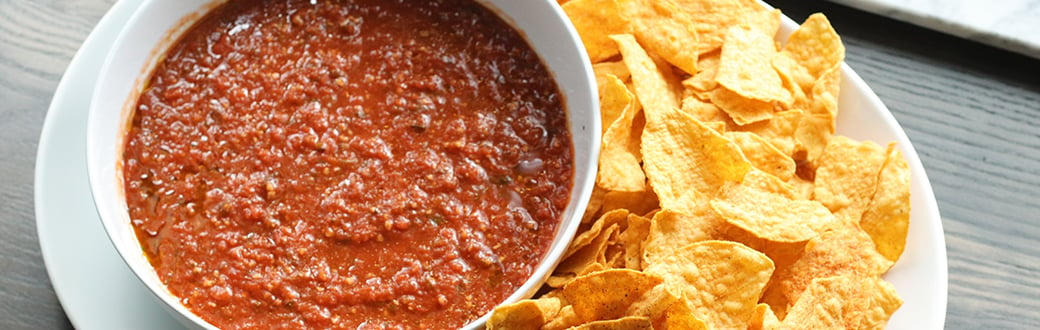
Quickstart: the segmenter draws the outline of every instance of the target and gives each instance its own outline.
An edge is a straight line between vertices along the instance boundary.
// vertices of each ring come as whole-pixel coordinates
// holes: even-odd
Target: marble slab
[[[831,0],[831,1],[881,15],[1005,49],[1040,59],[1040,0]]]

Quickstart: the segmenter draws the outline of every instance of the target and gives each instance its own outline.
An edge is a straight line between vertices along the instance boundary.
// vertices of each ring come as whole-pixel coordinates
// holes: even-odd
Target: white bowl
[[[192,328],[216,329],[216,328],[191,312],[162,283],[146,257],[132,227],[127,208],[120,171],[126,130],[139,94],[158,60],[179,36],[208,11],[226,0],[209,0],[169,1],[151,0],[141,5],[123,28],[108,56],[98,78],[88,116],[86,145],[89,182],[95,205],[108,236],[123,259],[133,272],[171,314],[183,324]],[[504,302],[512,302],[529,297],[537,290],[558,262],[576,231],[593,187],[600,144],[600,127],[598,98],[591,68],[585,51],[576,32],[557,3],[552,0],[478,0],[520,31],[538,54],[554,76],[565,101],[574,150],[574,183],[570,201],[551,247],[530,278]],[[466,326],[470,328],[481,328],[488,314]]]

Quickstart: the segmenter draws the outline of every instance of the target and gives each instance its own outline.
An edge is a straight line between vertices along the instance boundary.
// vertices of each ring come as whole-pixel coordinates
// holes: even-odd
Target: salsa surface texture
[[[203,18],[168,51],[139,97],[124,150],[123,173],[130,216],[143,248],[163,282],[193,312],[220,328],[458,328],[484,314],[521,286],[547,252],[568,203],[573,179],[573,148],[558,86],[522,36],[488,10],[470,0],[402,1],[334,1],[230,1]]]

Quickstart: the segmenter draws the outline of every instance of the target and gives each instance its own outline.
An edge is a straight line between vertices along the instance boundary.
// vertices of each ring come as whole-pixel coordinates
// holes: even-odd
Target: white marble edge
[[[972,0],[829,0],[837,3],[920,26],[1036,58],[1040,60],[1040,4],[1039,0],[998,0],[994,1]]]

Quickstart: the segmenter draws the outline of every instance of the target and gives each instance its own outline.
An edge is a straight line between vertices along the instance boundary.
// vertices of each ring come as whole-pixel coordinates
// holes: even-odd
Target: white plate
[[[139,4],[134,1],[119,1],[97,25],[70,64],[57,89],[46,118],[38,150],[35,178],[35,201],[38,232],[41,249],[53,286],[72,324],[79,329],[182,329],[161,307],[142,284],[135,278],[107,239],[90,198],[85,169],[85,120],[94,82],[102,62],[120,28]],[[920,161],[908,139],[891,114],[858,75],[844,65],[838,124],[838,133],[858,139],[868,139],[879,143],[898,142],[912,170],[912,200],[911,223],[907,248],[902,258],[885,278],[894,284],[905,302],[889,323],[890,329],[943,329],[947,298],[947,259],[941,222],[934,196]],[[785,19],[785,30],[792,30],[795,23]]]

